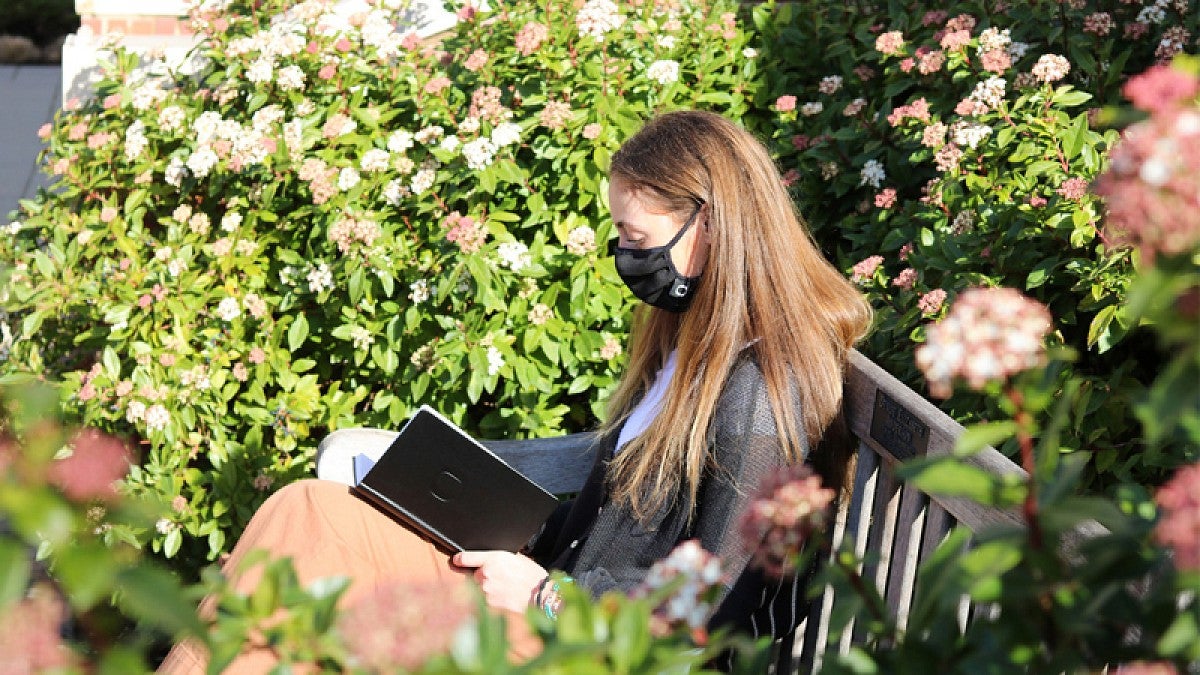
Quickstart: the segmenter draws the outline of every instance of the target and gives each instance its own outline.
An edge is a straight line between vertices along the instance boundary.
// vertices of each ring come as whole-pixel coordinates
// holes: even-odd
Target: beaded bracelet
[[[556,620],[562,605],[563,599],[560,592],[562,584],[573,583],[573,578],[569,576],[565,576],[558,580],[554,580],[550,585],[549,589],[545,589],[546,584],[552,580],[548,577],[540,584],[537,596],[537,603],[547,617],[552,620]]]

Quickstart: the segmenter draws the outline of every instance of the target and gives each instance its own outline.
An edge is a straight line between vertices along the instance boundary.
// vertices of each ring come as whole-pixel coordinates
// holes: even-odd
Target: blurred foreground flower
[[[96,499],[108,500],[116,496],[114,483],[124,477],[130,468],[131,455],[122,441],[93,429],[84,429],[70,442],[71,454],[54,462],[49,470],[49,480],[63,491],[68,498],[81,502]]]
[[[941,398],[950,397],[954,379],[964,380],[973,390],[981,390],[990,382],[1003,381],[1020,372],[1045,363],[1044,337],[1052,328],[1051,314],[1045,306],[1010,288],[973,288],[965,291],[958,296],[946,318],[927,327],[927,340],[915,352],[916,364],[926,377],[931,395]]]
[[[408,670],[418,669],[432,657],[448,652],[457,633],[471,625],[474,617],[474,606],[468,588],[463,584],[447,585],[432,583],[398,583],[380,589],[342,612],[338,625],[354,665],[367,668],[371,672],[393,672],[399,667]]]
[[[1177,254],[1191,251],[1200,241],[1200,108],[1188,101],[1200,88],[1200,79],[1167,66],[1157,66],[1129,81],[1124,91],[1137,107],[1151,113],[1150,118],[1129,127],[1112,152],[1109,169],[1097,182],[1095,191],[1105,198],[1108,209],[1107,228],[1116,243],[1133,244],[1149,262],[1158,254]]]
[[[676,546],[669,556],[653,565],[642,585],[634,593],[634,597],[644,597],[674,583],[681,584],[656,608],[654,617],[658,624],[651,629],[662,635],[681,625],[686,626],[698,637],[703,635],[702,631],[715,607],[715,599],[727,578],[720,558],[702,548],[697,540],[688,540]]]
[[[61,641],[60,629],[64,614],[63,608],[52,590],[45,586],[35,586],[29,597],[7,608],[0,609],[0,658],[0,675],[23,675],[27,673],[37,673],[70,667],[74,660],[73,655]]]
[[[834,490],[822,487],[820,478],[806,465],[797,465],[780,470],[765,479],[743,517],[741,527],[743,536],[749,546],[754,547],[754,563],[770,576],[781,578],[791,573],[804,546],[813,534],[825,530],[828,517],[828,509],[836,495]]]
[[[1156,500],[1162,511],[1162,517],[1155,530],[1156,539],[1174,552],[1174,564],[1181,571],[1200,572],[1200,463],[1180,468],[1171,480],[1162,486],[1156,494]]]

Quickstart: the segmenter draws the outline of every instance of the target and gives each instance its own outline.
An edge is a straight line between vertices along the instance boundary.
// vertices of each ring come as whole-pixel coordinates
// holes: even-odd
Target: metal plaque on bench
[[[879,388],[876,394],[869,435],[898,460],[902,460],[925,455],[928,447],[929,439],[929,427],[905,407]]]

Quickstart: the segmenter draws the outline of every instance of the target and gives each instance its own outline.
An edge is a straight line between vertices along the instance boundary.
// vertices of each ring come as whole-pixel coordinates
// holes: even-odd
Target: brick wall
[[[192,34],[185,17],[186,9],[181,0],[76,0],[76,10],[81,20],[81,26],[89,29],[97,36],[118,32],[130,37],[142,38],[165,37],[186,37]]]

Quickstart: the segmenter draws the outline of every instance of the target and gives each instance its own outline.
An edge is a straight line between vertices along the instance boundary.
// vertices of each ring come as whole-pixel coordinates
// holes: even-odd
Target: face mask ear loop
[[[702,201],[689,217],[680,231],[662,248],[669,249],[675,245],[682,237],[697,217],[704,204]]]

